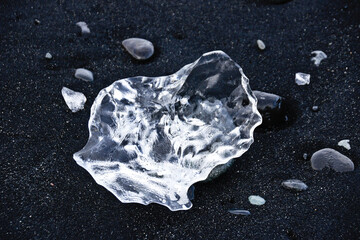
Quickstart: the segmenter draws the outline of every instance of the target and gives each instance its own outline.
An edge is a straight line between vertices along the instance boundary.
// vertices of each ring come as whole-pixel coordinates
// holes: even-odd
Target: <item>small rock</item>
[[[48,59],[52,59],[52,55],[48,52],[47,54],[46,52],[45,58]]]
[[[305,85],[310,83],[310,74],[303,73],[299,72],[300,73],[296,73],[295,77],[295,81],[297,85]]]
[[[90,34],[90,30],[87,25],[86,22],[84,22],[80,21],[82,22],[78,22],[75,24],[81,28],[82,35],[89,34]]]
[[[313,106],[312,109],[313,112],[317,112],[319,109],[319,107],[317,106]]]
[[[311,58],[311,61],[314,61],[314,64],[317,66],[319,66],[322,60],[327,58],[327,56],[323,51],[317,50],[312,52],[311,53],[311,54],[315,54],[316,56]]]
[[[265,50],[266,47],[263,41],[259,39],[258,41],[257,39],[257,45],[260,50]]]
[[[62,91],[62,95],[67,105],[72,112],[76,112],[84,108],[84,105],[87,99],[83,93],[74,91],[66,87],[63,87],[61,93]]]
[[[122,44],[127,51],[136,59],[140,60],[144,60],[148,59],[152,56],[154,52],[154,48],[153,44],[149,41],[144,39],[138,38],[130,38],[123,41]]]
[[[41,23],[40,20],[36,19],[34,19],[34,23],[37,25],[39,25]]]
[[[305,183],[297,179],[289,179],[287,180],[282,182],[281,184],[284,188],[296,191],[305,191],[308,187]]]
[[[75,76],[76,78],[86,81],[93,81],[93,74],[92,72],[88,70],[83,68],[78,68],[80,69],[76,69]]]
[[[352,149],[351,148],[350,144],[350,140],[349,139],[345,139],[343,140],[342,140],[338,142],[338,146],[341,146],[348,150]]]
[[[308,154],[306,153],[303,154],[303,159],[306,160],[307,160],[308,156]]]
[[[265,204],[266,200],[261,197],[256,195],[250,195],[248,199],[251,204],[253,205],[257,205],[259,206]]]
[[[231,209],[233,210],[228,210],[229,213],[237,215],[242,215],[246,216],[250,215],[250,212],[247,210]]]
[[[354,165],[352,161],[347,157],[339,152],[333,149],[329,148],[324,148],[314,153],[311,158],[311,165],[314,170],[321,170],[326,167],[327,167],[331,168],[337,172],[344,172],[353,171],[354,169]]]

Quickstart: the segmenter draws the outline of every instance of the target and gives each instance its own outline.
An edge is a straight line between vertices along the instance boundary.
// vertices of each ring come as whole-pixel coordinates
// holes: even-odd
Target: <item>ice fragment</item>
[[[289,179],[287,180],[282,182],[281,184],[284,188],[296,191],[303,191],[307,189],[308,187],[305,183],[297,179]]]
[[[89,140],[82,150],[74,154],[75,161],[90,173],[98,184],[102,185],[124,203],[133,202],[144,204],[157,203],[166,206],[173,211],[190,209],[192,205],[188,189],[196,182],[205,180],[214,168],[225,165],[234,158],[238,158],[247,151],[253,141],[253,131],[261,122],[261,117],[256,107],[256,99],[251,91],[248,80],[240,66],[222,51],[213,51],[205,54],[193,63],[187,65],[172,75],[160,77],[134,77],[116,81],[99,93],[93,104],[89,121]]]
[[[311,158],[311,165],[314,170],[321,170],[326,167],[327,167],[331,168],[337,172],[344,172],[353,171],[354,169],[354,165],[352,161],[347,157],[339,152],[333,149],[329,148],[324,148],[314,153]]]
[[[83,35],[88,34],[90,34],[90,30],[87,25],[86,22],[80,21],[82,22],[78,22],[75,24],[81,28],[81,31]]]
[[[47,54],[46,52],[45,58],[48,59],[52,59],[52,55],[48,52]]]
[[[295,77],[295,81],[297,85],[305,85],[310,83],[310,74],[303,73],[299,72],[300,73],[296,73]]]
[[[312,110],[313,112],[317,112],[319,109],[319,107],[315,105],[316,106],[312,106]]]
[[[63,87],[61,93],[62,91],[62,95],[67,105],[72,112],[76,112],[84,108],[84,105],[87,99],[83,93],[74,91],[66,87]]]
[[[349,139],[345,139],[343,140],[342,140],[338,142],[338,146],[341,146],[348,150],[352,149],[351,148],[350,144],[350,140]]]
[[[327,56],[323,51],[317,50],[312,52],[311,53],[311,54],[315,54],[315,56],[311,58],[311,61],[314,61],[314,64],[317,66],[319,66],[322,60],[327,58]]]
[[[122,44],[127,51],[135,58],[139,60],[144,60],[148,59],[152,56],[154,52],[154,48],[153,44],[149,41],[145,39],[137,38],[130,38],[123,41]]]
[[[80,69],[76,69],[75,73],[75,77],[82,80],[87,81],[93,81],[93,74],[92,72],[88,70],[83,68],[78,68]]]
[[[266,200],[265,202],[265,199],[259,196],[255,195],[252,195],[248,197],[249,202],[253,205],[257,205],[259,206],[265,204]]]
[[[229,212],[229,213],[237,215],[242,215],[246,216],[250,215],[250,212],[247,210],[232,209],[227,211]]]
[[[265,50],[266,47],[263,41],[259,39],[258,41],[257,39],[257,45],[260,50]]]

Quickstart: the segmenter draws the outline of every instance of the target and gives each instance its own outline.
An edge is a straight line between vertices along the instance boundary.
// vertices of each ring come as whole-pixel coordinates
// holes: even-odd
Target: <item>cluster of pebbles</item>
[[[315,152],[311,157],[310,162],[313,169],[317,171],[323,170],[325,168],[329,168],[337,172],[348,172],[354,170],[354,165],[351,159],[331,148],[325,148]],[[140,38],[129,38],[121,42],[124,48],[134,59],[141,60],[146,60],[152,57],[154,53],[154,45],[148,40]],[[281,105],[283,98],[275,94],[257,91],[253,91],[258,100],[258,109],[263,116],[267,113],[281,110]],[[76,112],[83,109],[86,101],[86,97],[83,93],[74,91],[64,86],[61,91],[64,99],[67,105],[72,112]],[[289,179],[282,181],[281,186],[286,189],[296,192],[306,191],[308,188],[307,184],[298,179]],[[80,68],[75,70],[75,77],[83,81],[92,82],[94,79],[92,72],[84,68]],[[295,74],[295,82],[299,85],[306,85],[310,83],[310,74],[299,72]],[[311,58],[315,65],[319,66],[322,60],[326,59],[327,55],[323,52],[318,50],[312,52],[315,56]],[[264,198],[256,195],[252,195],[248,197],[250,204],[260,206],[266,203]],[[80,27],[82,36],[90,34],[90,30],[88,26],[85,22],[79,22],[75,24]],[[241,209],[232,209],[227,212],[237,215],[250,215],[250,211]],[[348,139],[339,141],[338,145],[350,150],[350,144]],[[264,42],[260,39],[256,41],[258,48],[262,51],[264,51],[266,47]],[[48,51],[45,56],[46,60],[51,60],[53,57]],[[318,106],[313,106],[312,111],[318,111]],[[36,19],[34,24],[40,24],[40,20]],[[307,160],[307,154],[304,154],[304,159]]]

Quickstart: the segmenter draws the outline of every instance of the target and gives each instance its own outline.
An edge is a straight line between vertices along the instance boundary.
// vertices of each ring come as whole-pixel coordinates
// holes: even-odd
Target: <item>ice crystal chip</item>
[[[152,43],[149,41],[144,39],[138,38],[130,38],[123,41],[122,44],[127,51],[135,58],[139,60],[145,60],[149,58],[153,55],[154,51],[154,47]]]
[[[329,148],[324,148],[314,153],[311,158],[311,165],[314,170],[321,170],[326,167],[327,167],[331,168],[337,172],[344,172],[353,171],[354,169],[354,165],[352,161],[347,157],[339,152],[333,149]]]
[[[295,77],[295,81],[297,85],[305,85],[310,83],[310,74],[302,73],[298,72],[300,73],[296,73]]]
[[[352,149],[351,148],[350,144],[350,140],[349,139],[345,139],[343,140],[342,140],[338,142],[338,146],[341,146],[348,150]]]
[[[261,40],[257,40],[257,45],[260,50],[265,50],[266,47],[263,41]]]
[[[88,34],[90,34],[90,30],[87,25],[86,22],[84,22],[80,21],[82,22],[78,22],[75,24],[81,28],[81,31],[83,35]]]
[[[48,52],[47,54],[46,52],[45,58],[48,59],[52,59],[52,55]]]
[[[229,213],[237,215],[243,215],[247,216],[251,214],[250,213],[248,210],[232,209],[227,211],[229,212]]]
[[[296,191],[303,191],[307,189],[308,187],[305,183],[297,179],[290,179],[283,181],[281,184],[284,188]]]
[[[248,197],[249,202],[253,205],[257,205],[259,206],[265,204],[266,200],[265,202],[265,199],[259,196],[255,195],[252,195]]]
[[[72,112],[76,112],[84,108],[84,105],[87,99],[83,93],[74,91],[66,87],[63,87],[61,93],[62,91],[62,95],[67,105]]]
[[[75,77],[82,80],[87,81],[93,81],[93,74],[92,72],[88,70],[83,68],[78,68],[80,69],[76,69],[75,73]]]
[[[315,56],[311,58],[311,62],[312,60],[316,66],[319,66],[322,60],[327,58],[327,56],[323,51],[317,50],[312,52],[311,53],[311,54],[315,54]]]
[[[238,158],[247,151],[253,141],[253,132],[256,126],[261,125],[261,117],[256,107],[256,99],[251,91],[248,80],[240,66],[222,51],[213,51],[205,54],[193,63],[187,65],[172,75],[159,77],[135,77],[118,80],[106,88],[100,91],[92,106],[89,122],[89,140],[82,150],[74,154],[75,161],[88,171],[98,183],[110,191],[122,202],[134,202],[143,204],[156,203],[166,206],[173,211],[189,209],[192,205],[189,199],[189,187],[195,183],[206,179],[214,168],[225,165],[234,158]]]

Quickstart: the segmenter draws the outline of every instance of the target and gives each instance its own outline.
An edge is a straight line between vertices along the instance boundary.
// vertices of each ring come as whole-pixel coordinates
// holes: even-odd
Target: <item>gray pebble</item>
[[[352,161],[347,157],[339,152],[333,149],[329,148],[324,148],[314,153],[311,158],[311,165],[314,170],[321,170],[326,167],[327,167],[331,168],[337,172],[344,172],[353,171],[354,169],[354,165]]]
[[[48,59],[52,59],[52,55],[48,52],[47,54],[46,52],[45,58]]]
[[[37,25],[39,25],[41,23],[40,20],[36,19],[34,19],[34,23]]]
[[[290,179],[283,181],[281,184],[284,188],[296,191],[303,191],[307,189],[308,187],[305,183],[297,179]]]
[[[265,204],[266,200],[265,202],[265,199],[257,195],[252,195],[248,197],[249,202],[253,205],[257,205],[259,206]]]
[[[130,38],[123,41],[122,44],[127,51],[136,59],[140,60],[144,60],[148,59],[152,56],[154,52],[154,48],[153,44],[149,41],[144,39],[138,38]]]
[[[257,45],[260,50],[265,50],[266,47],[263,41],[259,39],[258,41],[257,39]]]
[[[87,25],[86,22],[78,22],[75,24],[81,28],[82,35],[90,34],[90,30]]]
[[[312,109],[312,111],[317,112],[319,109],[319,107],[317,106],[313,106]]]
[[[93,76],[92,72],[88,70],[83,68],[78,68],[80,69],[76,69],[75,76],[76,78],[86,81],[93,81]]]
[[[308,154],[306,153],[303,154],[303,159],[306,160],[307,160],[308,156]]]
[[[244,216],[250,215],[250,212],[247,210],[231,209],[233,210],[228,210],[229,213],[237,215],[246,215]]]

